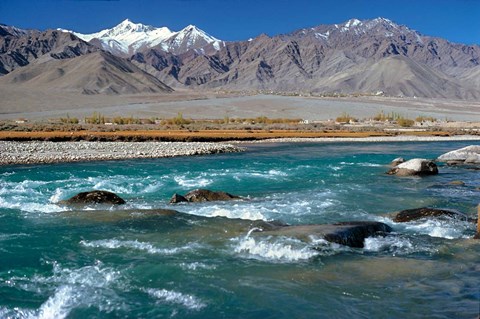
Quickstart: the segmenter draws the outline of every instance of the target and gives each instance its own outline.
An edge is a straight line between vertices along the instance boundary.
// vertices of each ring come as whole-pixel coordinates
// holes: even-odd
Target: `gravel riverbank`
[[[42,141],[20,142],[14,142],[0,141],[0,165],[49,163],[86,161],[127,159],[140,158],[155,158],[166,157],[199,155],[232,152],[239,152],[245,149],[230,144],[220,143],[188,142],[87,142],[83,141],[79,142],[49,142]]]
[[[385,137],[345,138],[285,138],[243,142],[233,141],[229,144],[223,143],[199,142],[88,142],[84,141],[76,142],[60,142],[38,141],[20,142],[0,141],[0,165],[29,164],[87,161],[128,159],[139,158],[155,158],[181,156],[203,155],[208,154],[238,152],[246,150],[238,145],[249,143],[270,143],[293,142],[409,142],[432,141],[480,141],[480,136],[476,135],[453,136],[449,137],[433,136],[405,136]]]
[[[305,142],[427,142],[450,141],[480,141],[480,135],[466,135],[444,136],[427,136],[405,135],[400,135],[398,136],[389,136],[367,137],[344,137],[338,138],[336,137],[332,138],[328,137],[316,138],[276,138],[257,141],[236,141],[231,143],[243,144],[256,143],[282,143]]]

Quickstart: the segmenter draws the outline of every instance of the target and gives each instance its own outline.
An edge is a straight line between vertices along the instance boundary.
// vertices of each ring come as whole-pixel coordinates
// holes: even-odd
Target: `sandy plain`
[[[82,118],[98,111],[107,117],[124,116],[132,116],[140,118],[173,118],[180,112],[185,118],[202,119],[221,119],[225,117],[250,118],[265,116],[272,118],[300,118],[312,121],[334,119],[344,112],[361,119],[371,117],[380,112],[389,113],[396,113],[404,117],[430,116],[442,120],[480,122],[480,101],[468,101],[433,99],[364,96],[358,97],[338,97],[334,98],[301,96],[284,96],[269,94],[202,92],[180,90],[171,94],[155,95],[120,95],[116,96],[100,95],[87,95],[51,90],[47,92],[38,90],[22,90],[13,86],[1,86],[0,91],[0,120],[14,119],[43,120],[68,116]]]

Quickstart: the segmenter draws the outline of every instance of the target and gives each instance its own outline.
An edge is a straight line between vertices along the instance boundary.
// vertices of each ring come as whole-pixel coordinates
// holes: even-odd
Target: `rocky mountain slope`
[[[6,74],[17,68],[24,66],[46,54],[55,59],[62,59],[75,57],[98,51],[97,47],[88,44],[72,34],[54,30],[48,30],[43,32],[36,30],[26,30],[0,25],[0,74]]]
[[[425,36],[416,31],[383,18],[361,21],[353,18],[341,24],[322,25],[272,37],[263,34],[247,41],[225,42],[215,39],[194,26],[189,26],[178,32],[173,32],[166,28],[157,28],[134,23],[128,20],[111,29],[88,35],[75,34],[59,31],[20,30],[12,27],[0,26],[0,73],[5,74],[15,70],[16,75],[7,76],[9,82],[14,81],[19,84],[34,83],[41,85],[41,81],[47,81],[46,76],[36,77],[34,82],[29,74],[37,72],[26,70],[19,72],[33,61],[40,60],[34,68],[42,68],[46,74],[51,74],[48,69],[71,69],[63,59],[80,59],[84,64],[83,73],[90,72],[100,78],[107,77],[96,72],[95,68],[104,66],[99,60],[111,61],[110,65],[124,65],[110,72],[111,79],[99,81],[99,85],[85,86],[83,92],[102,93],[155,92],[166,85],[177,88],[244,90],[261,90],[291,92],[310,92],[318,94],[381,94],[389,96],[399,96],[474,100],[480,98],[480,46],[452,43],[440,38]],[[80,57],[101,51],[91,61],[92,66],[88,66],[89,60]],[[87,75],[78,80],[67,86],[79,88]],[[143,78],[141,86],[130,82]],[[121,73],[122,68],[131,71]],[[104,83],[115,83],[112,87]],[[128,56],[128,61],[120,58]],[[22,76],[29,80],[21,81]]]
[[[111,54],[102,50],[97,47],[82,40],[73,34],[55,30],[49,30],[42,32],[35,30],[25,30],[1,25],[0,30],[0,73],[5,75],[0,78],[0,85],[12,85],[25,87],[26,89],[61,90],[86,94],[122,94],[171,92],[172,89],[150,74],[143,71],[126,59]]]
[[[339,25],[324,25],[312,28],[299,30],[289,34],[270,37],[263,35],[249,41],[228,43],[217,51],[206,54],[195,52],[176,56],[154,49],[135,54],[132,59],[135,63],[171,85],[248,90],[298,91],[324,93],[373,93],[382,92],[387,95],[472,99],[480,97],[480,87],[477,81],[466,81],[471,77],[476,78],[473,69],[480,65],[480,47],[451,43],[442,39],[425,36],[407,27],[398,25],[387,19],[379,18],[372,20],[361,21],[353,19]]]
[[[167,93],[173,90],[155,77],[141,70],[130,62],[122,58],[115,56],[108,52],[100,51],[68,59],[58,59],[48,58],[38,59],[28,65],[2,77],[0,83],[20,85],[26,88],[72,92],[87,94],[107,94],[111,95],[145,93]]]

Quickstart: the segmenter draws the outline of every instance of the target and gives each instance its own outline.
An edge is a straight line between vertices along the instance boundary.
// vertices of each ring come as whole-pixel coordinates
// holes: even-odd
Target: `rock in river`
[[[219,191],[213,191],[205,189],[197,189],[190,192],[183,196],[176,194],[173,195],[169,203],[190,202],[198,202],[219,201],[226,201],[231,200],[240,199],[240,197],[225,192]]]
[[[118,205],[125,204],[125,200],[124,200],[117,195],[113,193],[108,191],[98,190],[93,190],[95,191],[82,192],[66,200],[60,202],[61,204],[70,205],[82,205],[101,204]]]
[[[433,161],[425,159],[415,158],[400,164],[394,167],[386,173],[390,175],[405,176],[418,176],[433,175],[438,174],[438,167]]]
[[[443,154],[437,158],[438,161],[453,165],[458,164],[480,164],[480,145],[471,145],[466,147]]]
[[[275,235],[293,237],[306,241],[310,241],[310,236],[316,236],[321,237],[330,242],[357,248],[364,248],[364,240],[368,237],[384,234],[392,231],[391,227],[381,222],[359,221],[354,221],[352,222],[344,222],[332,224],[320,225],[305,225],[280,227],[273,230],[266,230],[261,233],[268,235]]]
[[[399,158],[395,158],[391,163],[390,166],[394,167],[405,162],[405,159],[401,157],[397,157]]]
[[[466,215],[460,212],[452,210],[432,208],[427,207],[418,208],[405,210],[399,212],[394,216],[393,221],[399,223],[412,221],[424,218],[445,216],[462,219],[463,220],[469,220]]]
[[[176,193],[175,193],[171,198],[169,202],[170,203],[172,204],[175,203],[188,202],[188,200],[183,196]]]

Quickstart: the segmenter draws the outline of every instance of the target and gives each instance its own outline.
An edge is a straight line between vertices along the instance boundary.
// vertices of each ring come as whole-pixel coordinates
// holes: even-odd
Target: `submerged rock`
[[[449,182],[449,185],[458,186],[464,186],[466,185],[465,182],[458,180],[454,181]]]
[[[120,205],[125,204],[125,200],[124,200],[117,195],[113,193],[108,191],[98,190],[93,190],[95,191],[82,192],[66,200],[60,202],[61,204],[70,205],[80,205],[99,204]]]
[[[438,174],[438,167],[433,161],[425,159],[416,158],[405,162],[398,165],[389,170],[387,174],[391,175],[404,176],[420,176],[433,175]]]
[[[225,201],[232,200],[241,199],[241,197],[234,195],[221,191],[213,191],[205,189],[198,189],[191,191],[184,196],[176,194],[173,195],[169,203],[190,202],[198,202],[219,201]]]
[[[310,225],[288,226],[282,227],[272,230],[265,230],[262,232],[266,235],[275,235],[291,237],[295,237],[302,240],[309,241],[311,236],[316,236],[321,237],[330,242],[357,248],[363,248],[365,238],[392,232],[392,227],[380,222],[362,221],[354,221],[352,222],[343,222],[334,224],[320,225]]]
[[[216,201],[223,201],[230,200],[239,199],[240,197],[221,191],[214,191],[203,189],[198,189],[190,192],[185,195],[185,197],[189,202],[193,202]]]
[[[463,164],[480,164],[480,145],[471,145],[457,150],[451,151],[441,155],[437,159],[437,161],[444,162],[450,165]]]
[[[171,197],[171,198],[169,202],[171,204],[184,202],[188,202],[188,200],[183,196],[176,193]]]
[[[425,207],[421,207],[423,208],[419,208],[404,210],[399,212],[394,216],[393,221],[399,223],[408,222],[424,218],[446,216],[465,220],[469,220],[467,216],[460,212],[454,210],[440,209]]]

